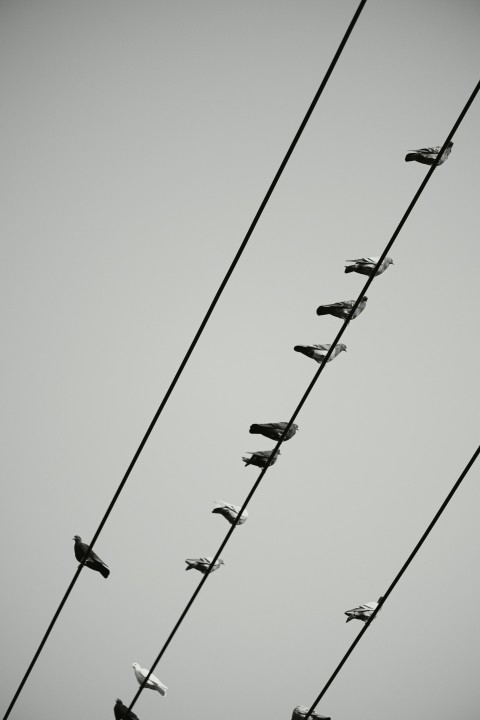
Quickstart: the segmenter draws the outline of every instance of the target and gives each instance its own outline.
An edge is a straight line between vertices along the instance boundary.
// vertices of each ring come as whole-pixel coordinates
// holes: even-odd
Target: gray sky
[[[0,51],[2,112],[2,334],[2,521],[1,706],[6,708],[74,572],[73,534],[90,540],[281,160],[358,4],[333,0],[218,2],[4,0],[0,8]],[[342,273],[346,258],[380,254],[428,168],[402,160],[409,149],[443,142],[478,79],[480,4],[463,0],[369,0],[315,113],[229,285],[95,548],[112,569],[108,581],[85,569],[16,706],[11,718],[110,718],[116,696],[128,705],[137,689],[131,662],[150,666],[201,576],[184,572],[184,558],[214,554],[229,526],[210,511],[216,498],[241,504],[259,473],[240,462],[244,451],[274,447],[271,441],[248,435],[250,423],[288,420],[318,366],[292,351],[295,344],[332,342],[341,321],[314,315],[317,305],[357,297],[363,278]],[[344,610],[379,597],[392,580],[478,444],[478,267],[479,100],[461,124],[450,160],[436,172],[390,254],[396,264],[372,284],[368,307],[343,336],[349,350],[329,365],[297,420],[301,432],[287,443],[253,499],[247,524],[237,529],[223,555],[226,566],[210,578],[155,674],[170,688],[166,698],[144,691],[134,710],[142,720],[290,718],[293,706],[312,702],[361,627],[345,621]],[[478,718],[480,649],[474,608],[478,594],[479,471],[476,466],[423,549],[317,710],[338,720]]]

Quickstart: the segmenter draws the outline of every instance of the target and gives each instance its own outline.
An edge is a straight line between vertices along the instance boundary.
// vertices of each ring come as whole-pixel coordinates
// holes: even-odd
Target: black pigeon
[[[124,705],[120,699],[117,699],[114,708],[114,714],[116,720],[139,720],[138,716],[131,710],[128,710],[128,707]]]
[[[433,147],[428,147],[409,152],[405,158],[405,162],[416,161],[423,164],[433,165],[440,151],[442,146],[435,146]],[[453,144],[451,140],[447,145],[445,150],[438,162],[438,166],[444,163],[450,155]]]
[[[242,459],[245,463],[245,466],[252,464],[259,467],[265,467],[270,457],[273,453],[273,451],[270,450],[266,451],[258,451],[254,452],[248,451],[252,456],[251,458],[242,457]],[[279,454],[280,456],[280,449],[275,454],[270,463],[271,467],[276,461]]]
[[[89,550],[89,546],[81,541],[81,537],[77,535],[74,536],[75,545],[74,550],[76,559],[80,562],[82,562],[88,551],[88,557],[85,563],[86,566],[100,573],[104,578],[108,578],[110,571],[108,567],[96,554],[93,550]]]
[[[354,300],[349,300],[347,301],[343,301],[326,305],[319,306],[316,311],[317,315],[327,315],[329,314],[341,319],[346,319],[350,313],[352,308],[356,301]],[[351,318],[354,319],[365,309],[368,298],[364,295]]]
[[[251,424],[249,432],[252,434],[261,434],[273,440],[279,440],[288,424],[287,422],[279,422],[277,423]],[[298,425],[292,424],[284,438],[284,440],[288,440],[293,437],[298,429]]]

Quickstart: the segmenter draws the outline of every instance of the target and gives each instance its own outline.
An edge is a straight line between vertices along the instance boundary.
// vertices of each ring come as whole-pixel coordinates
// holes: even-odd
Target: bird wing
[[[441,146],[430,146],[432,147],[427,147],[418,149],[411,152],[416,152],[422,154],[438,154],[441,149]]]

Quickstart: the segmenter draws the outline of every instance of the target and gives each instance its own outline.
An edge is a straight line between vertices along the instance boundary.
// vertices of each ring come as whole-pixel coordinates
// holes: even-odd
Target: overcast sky
[[[90,540],[233,257],[355,11],[357,0],[135,0],[5,0],[0,4],[2,257],[2,516],[1,709],[7,707],[75,570],[72,535]],[[117,696],[128,706],[138,687],[130,663],[150,667],[201,576],[184,570],[186,557],[214,555],[229,526],[211,511],[215,499],[241,504],[259,472],[241,463],[244,452],[274,447],[272,441],[248,434],[250,423],[288,420],[318,366],[292,350],[294,345],[332,342],[341,321],[315,315],[317,305],[356,297],[365,280],[343,272],[345,259],[380,254],[429,168],[403,160],[408,149],[443,143],[478,80],[480,5],[478,0],[369,0],[311,120],[209,324],[95,547],[112,571],[107,580],[85,568],[13,712],[15,720],[109,718]],[[296,421],[301,429],[266,475],[249,508],[249,521],[237,529],[222,555],[226,565],[210,577],[155,673],[170,688],[166,698],[145,690],[134,708],[140,720],[289,719],[294,706],[311,704],[362,626],[345,622],[344,610],[379,597],[394,577],[479,443],[478,372],[480,109],[477,98],[456,135],[450,160],[436,171],[390,253],[396,263],[370,287],[368,307],[344,334],[348,350],[329,364]],[[480,705],[478,619],[480,469],[475,465],[437,527],[317,709],[335,720],[477,719]]]

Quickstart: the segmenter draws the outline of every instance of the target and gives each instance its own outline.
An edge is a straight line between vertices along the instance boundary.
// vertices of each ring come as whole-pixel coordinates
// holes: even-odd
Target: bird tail
[[[316,314],[319,315],[325,315],[329,314],[329,309],[324,306],[319,306],[316,311]]]
[[[242,457],[242,461],[244,461],[245,465],[246,466],[250,464],[252,459],[253,458],[250,458]]]
[[[250,427],[249,432],[252,434],[262,434],[262,431],[259,425],[257,424],[252,424]]]
[[[355,271],[355,266],[353,265],[349,266],[346,266],[344,272],[346,273],[350,273]]]
[[[104,578],[108,578],[110,571],[106,566],[100,566],[99,569],[99,571]]]
[[[407,162],[416,160],[416,153],[412,152],[406,155],[405,160]]]
[[[156,686],[156,688],[162,696],[165,696],[166,694],[167,688],[165,688],[160,686]]]
[[[352,617],[354,616],[348,616],[346,622],[347,623],[355,618]]]
[[[188,566],[184,569],[187,571],[194,568],[193,567],[192,565],[186,565]]]

